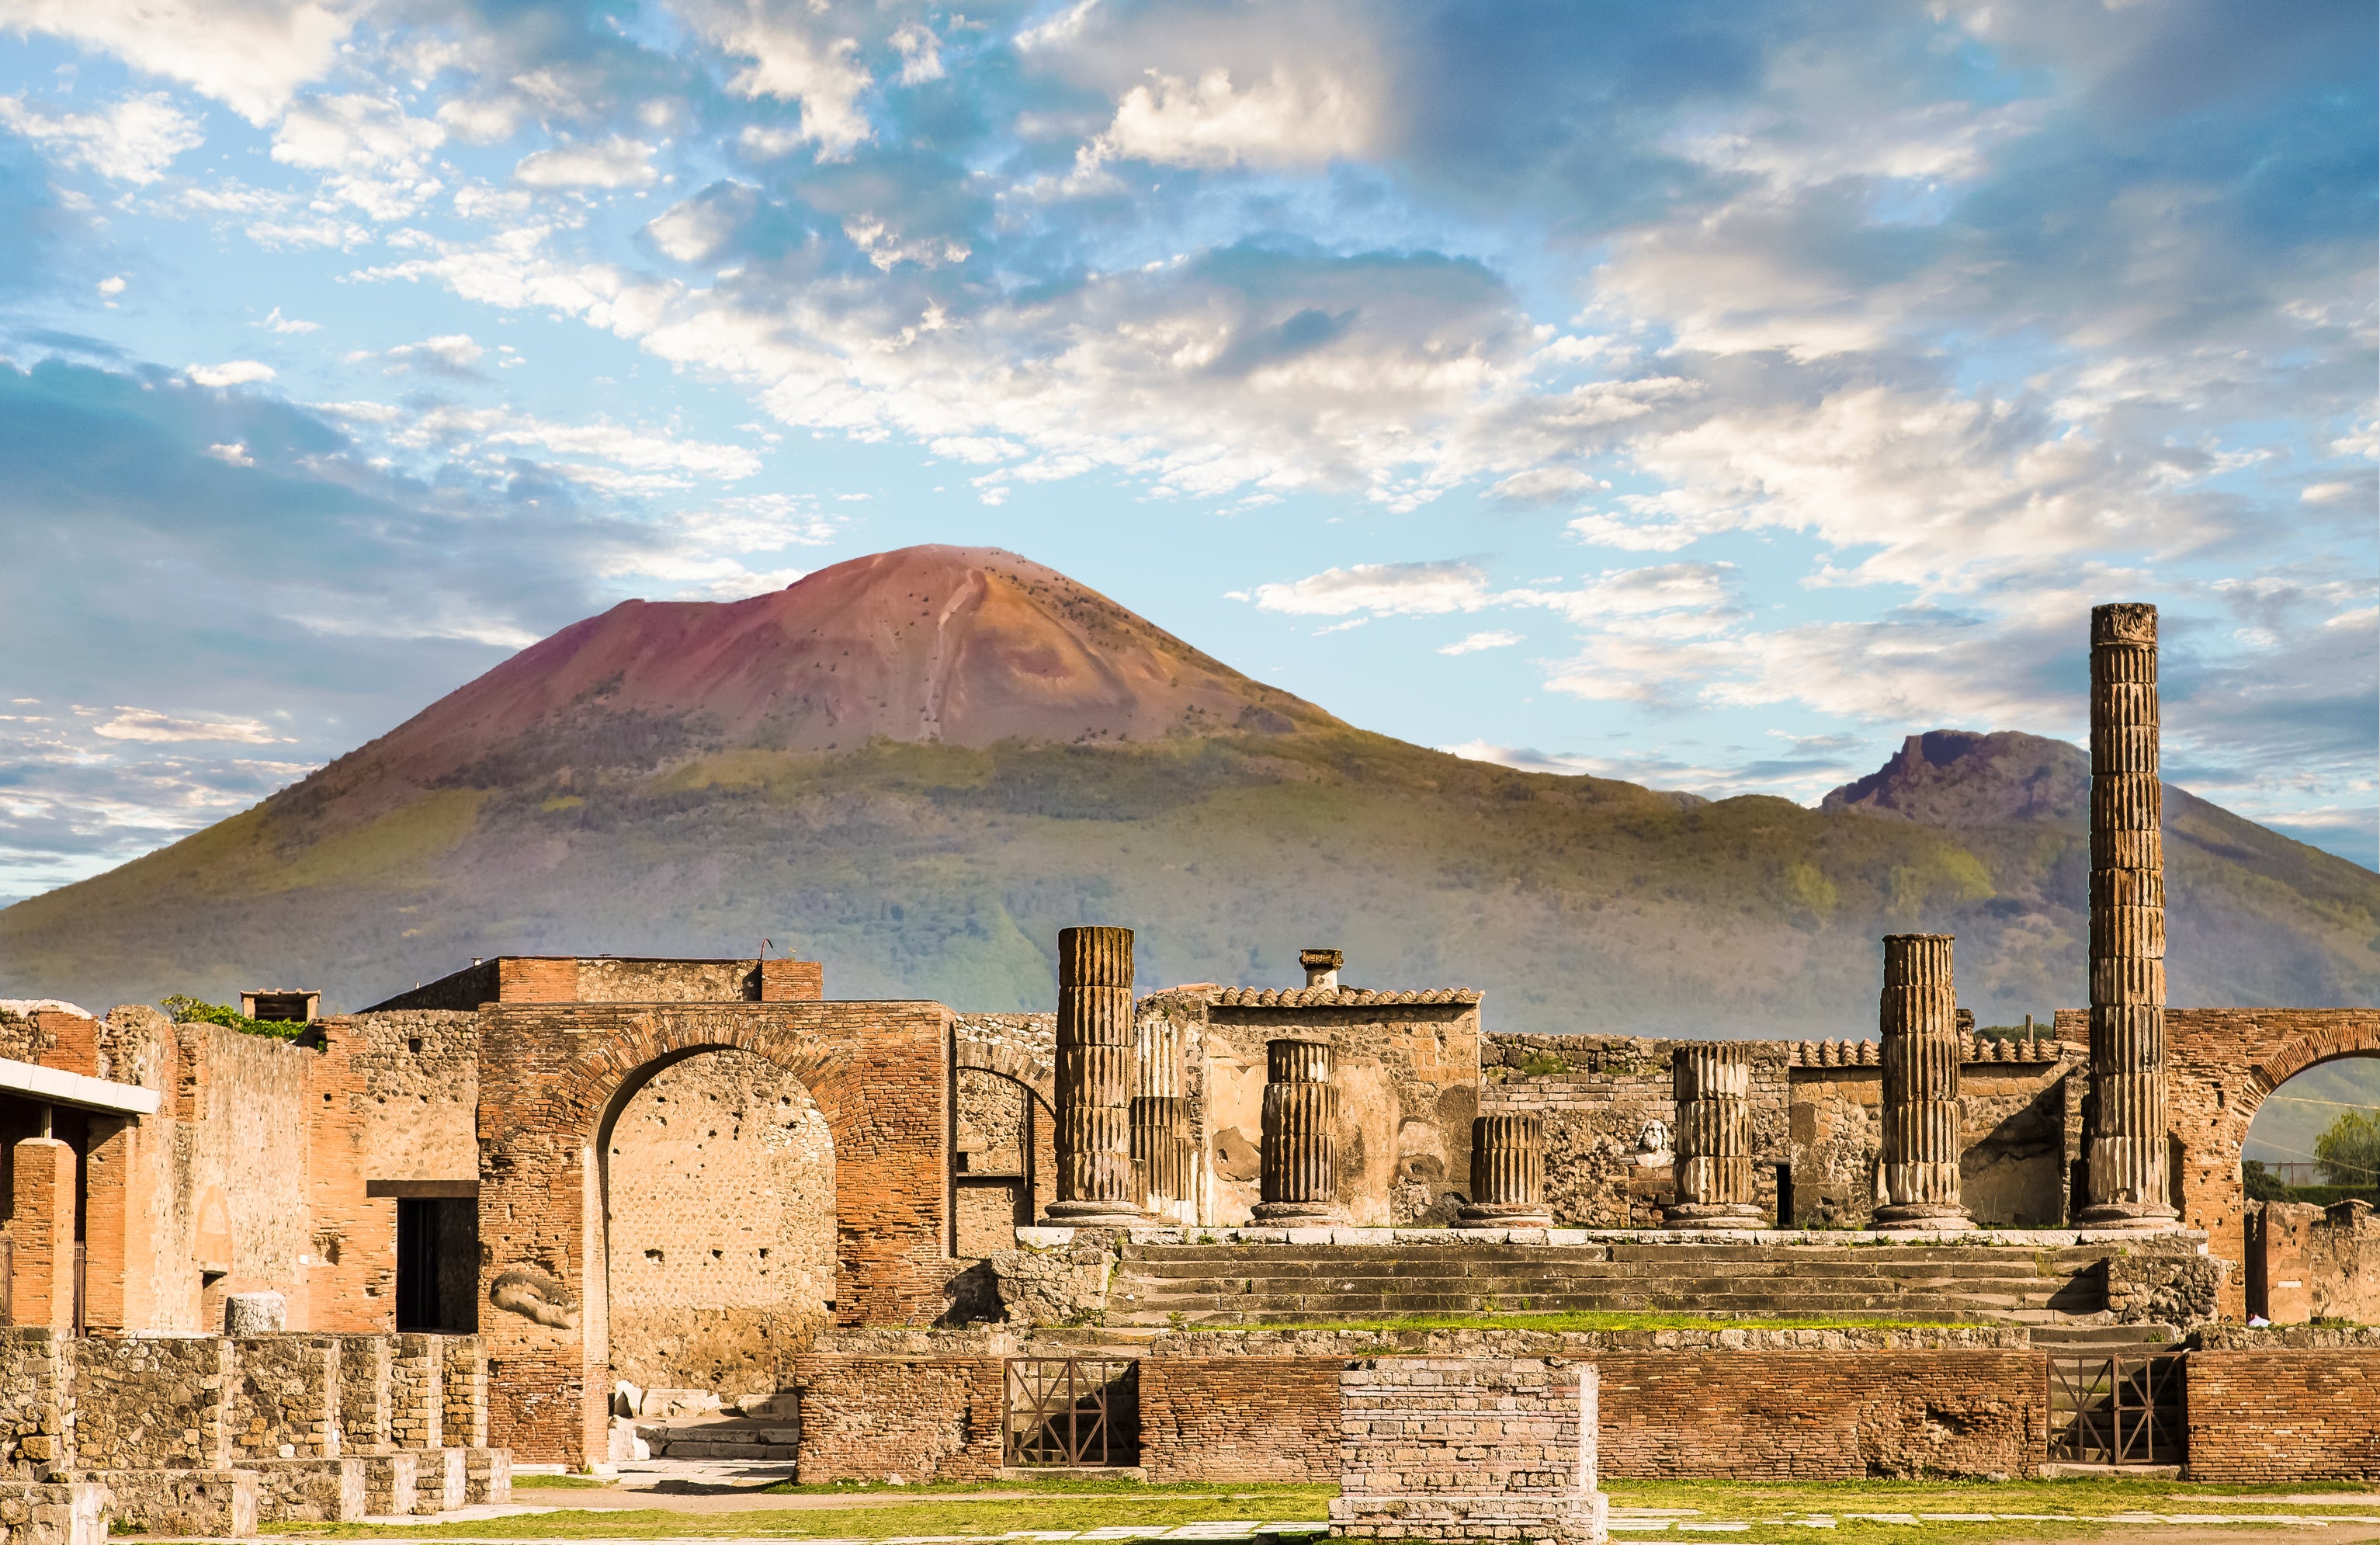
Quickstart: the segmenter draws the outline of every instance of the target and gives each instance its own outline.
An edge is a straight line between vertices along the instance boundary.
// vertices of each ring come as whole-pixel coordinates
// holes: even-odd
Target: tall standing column
[[[1193,1221],[1184,1209],[1194,1198],[1195,1145],[1188,1131],[1186,1103],[1183,1094],[1183,1035],[1180,1024],[1162,1014],[1149,1014],[1135,1026],[1135,1089],[1131,1107],[1132,1160],[1138,1178],[1138,1203],[1148,1213],[1185,1224]]]
[[[1057,1191],[1046,1217],[1053,1224],[1125,1225],[1145,1221],[1136,1204],[1129,1112],[1134,1089],[1133,932],[1123,928],[1079,927],[1062,930],[1059,938],[1059,990],[1057,1036],[1057,1101],[1054,1137]]]
[[[1961,1116],[1959,1081],[1965,1040],[1959,1031],[1952,963],[1953,936],[1906,934],[1884,938],[1884,980],[1879,1005],[1883,1098],[1880,1164],[1884,1202],[1874,1213],[1874,1227],[1887,1231],[1956,1230],[1973,1226],[1961,1200],[1960,1156]]]
[[[1545,1173],[1541,1118],[1535,1113],[1507,1113],[1477,1116],[1473,1122],[1469,1203],[1460,1208],[1455,1227],[1475,1228],[1550,1227],[1553,1220],[1544,1199]]]
[[[1678,1047],[1673,1055],[1673,1093],[1676,1108],[1674,1180],[1677,1199],[1664,1210],[1666,1223],[1674,1228],[1758,1229],[1765,1222],[1755,1198],[1750,1155],[1750,1049],[1742,1042],[1701,1042]]]
[[[1335,1054],[1327,1042],[1281,1039],[1268,1042],[1268,1083],[1263,1094],[1260,1162],[1261,1199],[1252,1211],[1255,1222],[1265,1224],[1318,1225],[1337,1222],[1341,1215],[1337,1205],[1339,1089],[1335,1081]]]
[[[2170,1226],[2177,1216],[2168,1196],[2165,1072],[2165,935],[2155,607],[2140,602],[2095,606],[2092,612],[2090,988],[2089,1027],[2091,1083],[2085,1134],[2088,1203],[2075,1220],[2088,1228],[2157,1228]]]

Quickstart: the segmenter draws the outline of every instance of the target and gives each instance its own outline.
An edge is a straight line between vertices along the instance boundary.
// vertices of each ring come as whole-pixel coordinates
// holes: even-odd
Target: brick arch
[[[483,1011],[480,1052],[481,1321],[491,1360],[492,1439],[529,1460],[584,1462],[604,1456],[610,1389],[600,1139],[629,1098],[663,1066],[711,1051],[745,1051],[799,1078],[824,1114],[835,1148],[837,1248],[836,1320],[846,1324],[928,1324],[943,1310],[950,1274],[951,1012],[935,1003],[500,1004]]]
[[[2300,1037],[2251,1068],[2257,1087],[2249,1107],[2249,1120],[2264,1099],[2299,1074],[2321,1064],[2354,1055],[2380,1055],[2380,1016],[2329,1027]]]
[[[961,1038],[954,1043],[953,1063],[957,1071],[976,1071],[993,1074],[1021,1085],[1034,1096],[1043,1109],[1054,1115],[1055,1093],[1055,1063],[1014,1044],[983,1042]]]

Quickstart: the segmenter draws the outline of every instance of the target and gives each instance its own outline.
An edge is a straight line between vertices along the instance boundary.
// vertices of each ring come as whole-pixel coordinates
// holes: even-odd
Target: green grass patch
[[[590,1476],[541,1473],[514,1476],[512,1485],[516,1490],[526,1489],[592,1489],[604,1487],[613,1483]]]

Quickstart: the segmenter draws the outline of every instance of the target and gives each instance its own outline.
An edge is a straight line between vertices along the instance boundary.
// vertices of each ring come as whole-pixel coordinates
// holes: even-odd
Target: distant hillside
[[[1769,1035],[1861,1034],[1875,1023],[1880,933],[1916,929],[1956,932],[1961,999],[1988,1025],[2082,1000],[2086,869],[2083,753],[2032,736],[1935,731],[1815,811],[1767,797],[1707,802],[1605,780],[1524,772],[1463,760],[1366,732],[1233,671],[1054,571],[995,550],[919,548],[838,565],[780,592],[730,604],[632,602],[562,631],[264,804],[112,872],[0,911],[0,995],[60,995],[97,1004],[181,991],[219,999],[244,985],[306,984],[351,1007],[497,952],[744,954],[761,939],[825,960],[833,996],[926,995],[981,1009],[1050,1004],[1055,931],[1088,919],[1136,927],[1142,980],[1295,981],[1299,945],[1341,944],[1356,983],[1481,986],[1500,1029]],[[2380,998],[2380,876],[2171,790],[2167,812],[2175,1002],[2329,1005]]]

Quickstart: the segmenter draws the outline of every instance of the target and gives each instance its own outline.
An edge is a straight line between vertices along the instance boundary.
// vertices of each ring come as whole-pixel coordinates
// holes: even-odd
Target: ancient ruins
[[[0,1011],[0,1151],[6,1167],[0,1445],[6,1495],[59,1539],[115,1524],[237,1537],[268,1520],[426,1512],[505,1496],[513,1462],[589,1467],[670,1453],[789,1460],[801,1477],[982,1478],[1041,1465],[1125,1468],[1152,1479],[1346,1479],[1337,1524],[1470,1539],[1523,1527],[1585,1539],[1601,1527],[1597,1476],[2013,1475],[2057,1464],[2165,1465],[2235,1480],[2380,1476],[2380,1341],[2312,1317],[2374,1318],[2380,1226],[2368,1207],[2257,1208],[2241,1192],[2239,1149],[2260,1100],[2304,1067],[2380,1050],[2380,1010],[2166,1006],[2154,610],[2110,605],[2092,619],[2092,929],[2087,1003],[2021,1039],[1980,1037],[1957,1004],[1951,938],[1911,933],[1880,942],[1878,1023],[1823,1042],[1497,1035],[1476,991],[1393,982],[1394,966],[1308,947],[1303,985],[1137,985],[1128,927],[1073,927],[1057,938],[1055,1015],[830,999],[822,964],[774,958],[507,957],[481,961],[361,1012],[319,1017],[311,990],[249,999],[304,1022],[292,1040],[126,1008],[16,1003]],[[1667,1311],[1685,1329],[1551,1332],[1515,1316],[1590,1309]],[[1370,1437],[1411,1405],[1462,1464],[1406,1463]],[[1486,1439],[1463,1414],[1485,1399],[1514,1414]],[[1417,1312],[1467,1317],[1445,1329],[1380,1328]],[[1793,1318],[1901,1321],[1814,1330]]]

